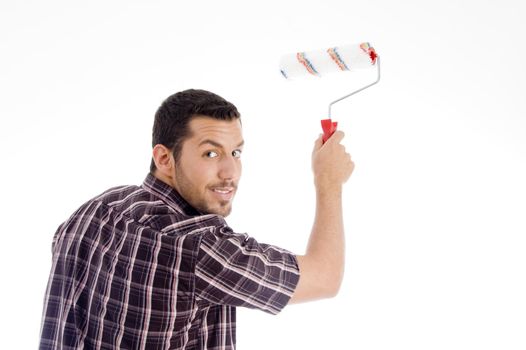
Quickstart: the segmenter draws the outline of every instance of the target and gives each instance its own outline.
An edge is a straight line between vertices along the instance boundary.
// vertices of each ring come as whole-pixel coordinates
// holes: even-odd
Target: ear
[[[157,170],[157,174],[162,178],[172,178],[174,171],[175,164],[172,152],[168,148],[160,144],[156,144],[153,149],[153,159],[155,163]]]

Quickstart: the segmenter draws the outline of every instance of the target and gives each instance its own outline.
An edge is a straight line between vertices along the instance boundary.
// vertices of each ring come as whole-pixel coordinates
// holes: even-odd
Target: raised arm
[[[344,136],[344,132],[336,131],[323,146],[321,136],[316,140],[312,156],[312,166],[316,191],[316,212],[315,219],[305,255],[297,256],[300,272],[300,279],[290,303],[297,303],[333,297],[338,293],[343,277],[345,261],[345,246],[342,207],[342,187],[353,172],[354,164],[341,142]]]

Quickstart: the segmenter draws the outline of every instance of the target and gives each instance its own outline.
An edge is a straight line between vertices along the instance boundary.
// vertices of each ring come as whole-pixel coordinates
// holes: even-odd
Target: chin
[[[221,207],[215,207],[205,206],[200,209],[198,208],[199,211],[205,214],[208,214],[219,215],[223,217],[227,217],[231,212],[232,211],[232,207],[231,206],[225,207],[219,206]]]
[[[229,210],[215,210],[214,209],[213,214],[219,215],[225,217],[226,217],[231,213],[231,209],[227,209]]]
[[[229,207],[225,207],[217,208],[210,210],[211,213],[223,216],[223,217],[227,217],[231,212],[232,209],[230,205]]]

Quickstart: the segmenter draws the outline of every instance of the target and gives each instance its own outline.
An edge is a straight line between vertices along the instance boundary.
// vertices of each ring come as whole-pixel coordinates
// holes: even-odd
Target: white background
[[[243,180],[229,222],[233,229],[302,254],[313,222],[314,205],[310,153],[329,102],[375,79],[374,70],[298,82],[285,81],[277,71],[280,54],[369,41],[382,58],[382,82],[333,108],[333,115],[347,135],[344,141],[357,166],[345,189],[345,220],[347,236],[347,257],[345,283],[336,299],[288,307],[277,317],[250,310],[238,310],[238,348],[243,349],[526,349],[526,129],[525,9],[521,1],[283,1],[279,2],[219,1],[1,1],[0,6],[0,70],[1,234],[0,349],[26,349],[37,348],[43,297],[51,262],[51,240],[56,228],[82,203],[112,186],[141,183],[149,169],[153,113],[166,96],[186,88],[210,89],[236,104],[242,113],[245,141]]]

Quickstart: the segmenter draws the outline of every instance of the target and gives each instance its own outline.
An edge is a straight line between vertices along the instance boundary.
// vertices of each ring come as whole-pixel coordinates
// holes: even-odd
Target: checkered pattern
[[[247,235],[233,232],[221,217],[216,215],[203,215],[190,206],[174,189],[149,174],[141,186],[125,186],[113,188],[85,203],[65,222],[58,228],[52,243],[52,266],[44,302],[40,349],[235,349],[235,311],[237,306],[254,308],[275,314],[283,309],[292,295],[299,279],[299,272],[296,257],[289,252],[274,246],[259,243]]]

